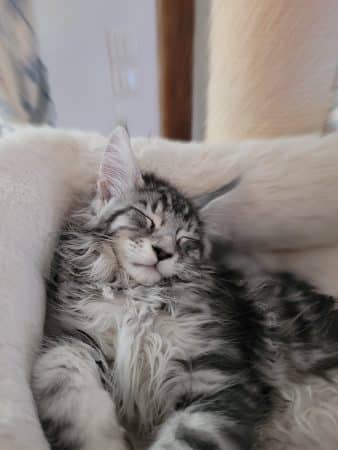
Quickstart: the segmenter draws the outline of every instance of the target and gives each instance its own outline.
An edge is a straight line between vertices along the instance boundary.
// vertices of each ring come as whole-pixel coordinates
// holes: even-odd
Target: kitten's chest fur
[[[141,428],[148,430],[163,420],[175,407],[176,401],[190,390],[192,381],[191,372],[188,367],[191,359],[206,351],[206,346],[213,346],[212,342],[206,344],[200,332],[200,324],[209,317],[206,304],[196,308],[196,298],[193,285],[187,284],[171,286],[166,285],[147,287],[138,285],[116,286],[109,284],[102,284],[92,293],[88,302],[81,300],[80,314],[71,315],[71,311],[66,312],[63,322],[90,334],[99,345],[109,364],[111,374],[112,392],[119,407],[121,416],[129,423],[137,422]]]

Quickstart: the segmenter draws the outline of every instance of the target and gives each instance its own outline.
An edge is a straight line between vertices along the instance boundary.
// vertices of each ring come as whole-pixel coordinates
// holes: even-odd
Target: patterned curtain
[[[50,96],[46,70],[39,56],[37,38],[32,23],[32,0],[0,0],[0,117],[3,123],[10,122],[39,124],[43,123],[54,124],[54,108]]]

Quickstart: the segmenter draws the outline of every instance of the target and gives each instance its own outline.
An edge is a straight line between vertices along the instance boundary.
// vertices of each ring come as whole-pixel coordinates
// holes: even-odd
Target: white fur
[[[239,191],[223,201],[223,210],[213,214],[213,222],[219,231],[248,243],[258,243],[269,250],[268,256],[277,267],[291,268],[319,284],[324,291],[338,294],[338,226],[337,196],[338,188],[338,132],[324,138],[313,136],[232,144],[185,144],[156,139],[137,139],[133,143],[143,168],[153,169],[192,195],[215,188],[242,175]],[[28,382],[33,357],[41,336],[44,307],[43,273],[48,270],[55,236],[68,209],[72,195],[77,191],[86,192],[97,172],[100,158],[93,160],[91,150],[102,146],[105,141],[101,136],[44,128],[24,130],[0,140],[0,207],[1,211],[0,232],[1,270],[0,299],[2,303],[2,313],[0,317],[1,345],[0,386],[1,409],[0,434],[0,446],[2,450],[21,450],[28,447],[43,450],[48,448],[38,424]],[[310,419],[314,435],[324,435],[326,428],[322,421]],[[323,409],[331,412],[331,405],[337,405],[338,394],[333,394]],[[270,252],[276,247],[295,251],[281,254]],[[338,439],[331,448],[338,447]],[[317,405],[312,399],[312,409]],[[325,450],[325,438],[322,442]]]
[[[320,378],[313,378],[303,385],[291,384],[285,387],[283,395],[287,403],[287,409],[281,413],[277,413],[273,419],[262,431],[261,437],[263,449],[284,450],[332,450],[337,448],[338,444],[338,375],[336,372],[332,384]]]

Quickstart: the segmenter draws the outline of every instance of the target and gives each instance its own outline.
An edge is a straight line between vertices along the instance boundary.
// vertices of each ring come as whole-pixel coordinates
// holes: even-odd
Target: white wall
[[[56,108],[58,126],[73,127],[84,129],[98,130],[107,134],[116,122],[121,120],[126,121],[132,135],[159,134],[159,109],[156,46],[156,21],[155,0],[33,0],[36,23],[42,57],[47,67],[52,95]],[[123,80],[129,77],[129,88],[119,88],[115,81],[116,73],[111,73],[109,52],[107,46],[111,35],[117,32],[122,34],[122,54],[112,57],[113,72],[117,68],[117,75],[121,75],[118,69],[126,69],[127,73]]]

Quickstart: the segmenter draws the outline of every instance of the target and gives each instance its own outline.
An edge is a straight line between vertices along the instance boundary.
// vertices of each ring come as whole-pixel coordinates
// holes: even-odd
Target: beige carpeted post
[[[213,0],[211,12],[210,59],[210,74],[206,136],[208,140],[229,139],[241,139],[278,136],[321,131],[325,124],[332,96],[332,90],[338,57],[338,0]]]

